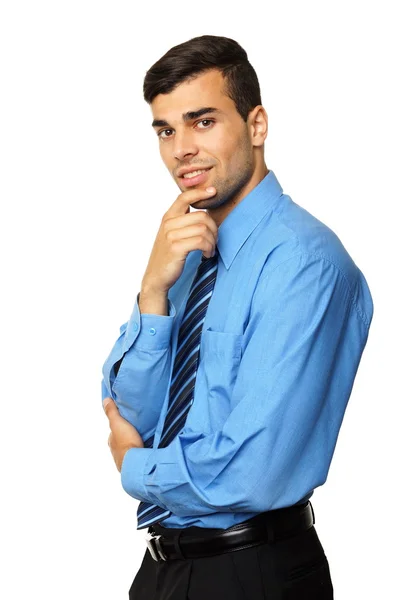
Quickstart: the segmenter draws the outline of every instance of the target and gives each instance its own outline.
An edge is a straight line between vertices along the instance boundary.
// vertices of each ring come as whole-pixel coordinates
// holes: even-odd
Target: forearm
[[[114,399],[122,416],[136,427],[145,440],[155,429],[163,403],[169,379],[171,359],[171,349],[170,344],[173,320],[176,313],[174,305],[167,299],[168,316],[154,313],[141,313],[139,307],[139,295],[138,293],[133,312],[129,321],[120,328],[121,333],[103,366],[102,400],[106,394]],[[145,297],[142,304],[145,310],[151,309]],[[154,297],[148,301],[154,303]]]

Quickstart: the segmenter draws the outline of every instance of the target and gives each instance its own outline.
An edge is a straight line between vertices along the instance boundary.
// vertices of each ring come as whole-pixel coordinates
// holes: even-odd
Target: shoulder
[[[274,230],[277,234],[275,247],[264,264],[260,279],[271,282],[281,282],[287,278],[287,284],[299,278],[314,280],[316,284],[315,289],[324,287],[333,288],[340,281],[350,298],[361,319],[369,326],[373,313],[373,303],[371,293],[365,277],[352,258],[337,234],[326,224],[296,203],[287,195],[283,194],[273,216],[274,222]]]

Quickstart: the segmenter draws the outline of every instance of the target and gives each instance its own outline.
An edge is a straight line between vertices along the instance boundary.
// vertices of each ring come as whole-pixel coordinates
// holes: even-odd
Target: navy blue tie
[[[169,392],[169,403],[158,448],[162,448],[168,445],[181,429],[184,424],[193,401],[195,382],[198,365],[201,333],[206,313],[216,280],[218,261],[218,251],[215,247],[215,256],[208,258],[203,256],[199,265],[191,286],[183,317],[180,325],[177,346]],[[171,512],[151,503],[140,502],[137,513],[138,524],[137,529],[145,528],[170,516]],[[145,447],[152,447],[154,435],[143,443]]]

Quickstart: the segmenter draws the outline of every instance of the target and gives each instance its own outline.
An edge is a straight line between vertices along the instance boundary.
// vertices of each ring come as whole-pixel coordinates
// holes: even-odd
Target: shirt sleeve
[[[292,257],[269,273],[263,273],[255,292],[245,333],[246,341],[232,394],[232,411],[222,428],[212,433],[184,429],[164,448],[131,448],[125,455],[120,473],[123,489],[134,498],[153,503],[180,516],[202,515],[215,512],[261,512],[279,507],[283,495],[288,504],[293,504],[326,480],[339,430],[368,333],[369,323],[354,304],[354,294],[341,270],[324,258],[307,254],[300,254]]]
[[[173,323],[176,313],[175,306],[168,298],[168,315],[141,313],[139,307],[140,292],[136,298],[135,305],[130,320],[120,327],[120,334],[103,366],[103,378],[101,382],[102,392],[102,400],[107,396],[113,398],[122,417],[134,425],[144,440],[149,446],[154,434],[168,385],[171,356],[171,336]]]

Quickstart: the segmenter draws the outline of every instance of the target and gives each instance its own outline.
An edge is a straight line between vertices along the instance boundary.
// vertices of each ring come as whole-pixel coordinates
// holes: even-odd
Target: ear
[[[248,119],[248,123],[250,128],[251,138],[253,146],[262,146],[267,136],[268,132],[268,116],[265,109],[262,105],[257,105],[249,114]]]

